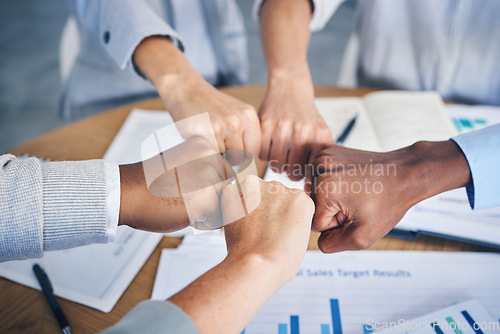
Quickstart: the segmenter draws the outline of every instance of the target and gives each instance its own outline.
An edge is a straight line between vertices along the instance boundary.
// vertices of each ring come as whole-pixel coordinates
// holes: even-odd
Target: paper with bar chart
[[[469,301],[457,304],[444,308],[409,321],[394,323],[373,323],[366,326],[370,330],[376,330],[376,334],[425,334],[429,333],[438,334],[445,334],[449,333],[454,334],[487,334],[500,333],[500,323],[490,315],[482,305],[476,300]]]
[[[500,108],[492,106],[476,105],[477,106],[457,105],[453,105],[447,105],[447,109],[455,126],[459,133],[463,133],[483,128],[487,126],[500,123]]]
[[[350,333],[371,333],[369,325],[375,322],[384,322],[413,319],[447,306],[472,299],[477,299],[496,320],[500,317],[500,287],[497,283],[500,279],[500,254],[424,252],[367,251],[325,254],[315,251],[309,251],[296,278],[285,285],[260,311],[246,327],[245,334],[262,333],[294,334],[307,333],[329,334]],[[174,294],[225,257],[225,249],[202,244],[197,248],[191,244],[189,248],[176,250],[166,249],[162,253],[152,298],[162,300]]]

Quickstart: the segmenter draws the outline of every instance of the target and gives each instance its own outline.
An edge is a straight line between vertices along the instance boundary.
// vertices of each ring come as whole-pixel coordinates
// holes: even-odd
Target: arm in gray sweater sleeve
[[[106,200],[107,192],[104,161],[98,160],[71,162],[53,162],[41,163],[36,157],[20,161],[12,155],[0,155],[0,262],[30,258],[42,257],[44,251],[70,248],[95,243],[106,243]]]
[[[120,320],[118,323],[101,333],[104,334],[150,333],[191,334],[198,334],[199,332],[193,321],[177,306],[167,301],[157,301],[149,300],[140,303]]]

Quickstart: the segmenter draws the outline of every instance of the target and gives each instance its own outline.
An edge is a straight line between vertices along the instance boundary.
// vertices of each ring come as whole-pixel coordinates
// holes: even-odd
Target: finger
[[[261,199],[261,186],[262,180],[256,176],[250,175],[240,184],[232,184],[224,188],[221,198],[221,202],[224,226],[236,221],[255,210],[260,205]]]
[[[281,173],[285,170],[285,165],[287,161],[289,153],[289,148],[288,141],[290,137],[291,131],[290,127],[287,125],[283,125],[279,132],[275,134],[272,138],[272,143],[270,155],[270,162],[273,162],[274,167],[277,169],[276,172]]]
[[[243,135],[242,133],[234,133],[230,134],[226,134],[224,141],[225,149],[228,150],[237,150],[242,151],[244,150]]]
[[[313,218],[313,230],[322,232],[330,229],[339,227],[340,225],[336,215],[343,210],[342,209],[339,203],[340,198],[336,191],[336,183],[332,182],[332,177],[329,175],[321,175],[315,179],[317,185],[314,189],[313,197],[316,205],[316,211]]]
[[[222,153],[226,151],[225,141],[225,137],[224,132],[221,125],[217,123],[213,125],[214,131],[216,137],[218,149],[219,153]]]
[[[254,124],[244,129],[243,134],[243,138],[244,150],[250,153],[255,157],[258,157],[262,146],[262,136],[260,126]]]
[[[316,210],[314,214],[313,219],[312,227],[313,231],[322,232],[340,227],[345,221],[345,214],[341,213],[339,209],[333,205],[325,205],[320,203],[316,203]]]
[[[294,181],[297,181],[303,178],[305,174],[305,167],[307,156],[307,146],[308,135],[305,131],[293,135],[293,142],[290,148],[290,153],[289,153],[287,169],[286,171],[289,178]]]
[[[270,159],[270,155],[272,140],[272,134],[274,127],[274,123],[269,120],[262,120],[261,123],[261,147],[260,151],[259,158],[264,161],[269,161]]]
[[[306,160],[304,146],[295,146],[289,149],[289,155],[286,167],[286,171],[289,178],[294,181],[299,181],[304,177],[305,173],[305,162]]]
[[[316,161],[316,157],[320,150],[320,146],[311,143],[306,146],[306,150],[307,154],[306,153],[305,186],[305,191],[308,193],[314,190],[313,183],[318,175],[319,176],[315,163]]]
[[[374,242],[380,238],[378,235],[373,233],[373,228],[370,228],[369,226],[358,221],[355,221],[344,224],[339,228],[325,231],[321,234],[318,240],[318,246],[323,253],[330,253],[348,250],[359,250],[369,248]]]

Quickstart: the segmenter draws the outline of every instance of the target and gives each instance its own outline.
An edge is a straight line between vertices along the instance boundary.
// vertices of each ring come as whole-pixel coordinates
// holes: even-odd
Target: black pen
[[[337,139],[335,144],[340,145],[342,145],[345,141],[351,132],[355,124],[357,119],[357,115],[355,115],[349,122],[341,134]]]
[[[67,334],[71,334],[71,330],[68,322],[53,292],[53,288],[49,279],[45,271],[37,264],[33,264],[33,270],[38,281],[46,298],[53,313],[61,329],[62,333]]]

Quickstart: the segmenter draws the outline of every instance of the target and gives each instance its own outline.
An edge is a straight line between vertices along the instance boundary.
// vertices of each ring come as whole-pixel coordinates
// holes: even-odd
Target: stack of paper
[[[469,301],[447,307],[410,321],[393,322],[385,323],[373,323],[367,326],[365,332],[376,329],[378,334],[428,334],[433,333],[444,334],[448,333],[453,334],[481,333],[486,334],[500,333],[500,322],[492,318],[480,303],[476,300]]]
[[[245,334],[260,333],[369,333],[375,330],[369,326],[376,323],[404,322],[454,304],[476,299],[495,320],[500,319],[500,288],[498,284],[500,277],[500,255],[484,253],[465,253],[378,251],[366,251],[325,254],[315,251],[308,251],[298,275],[288,283],[262,308],[245,329]],[[162,253],[152,297],[154,299],[164,300],[179,291],[212,267],[218,264],[226,256],[223,235],[203,239],[198,236],[188,236],[177,250],[164,249]],[[478,307],[470,307],[470,315],[478,321],[488,319],[475,311]],[[457,321],[463,320],[454,314],[448,313]],[[473,332],[463,330],[464,334]]]

